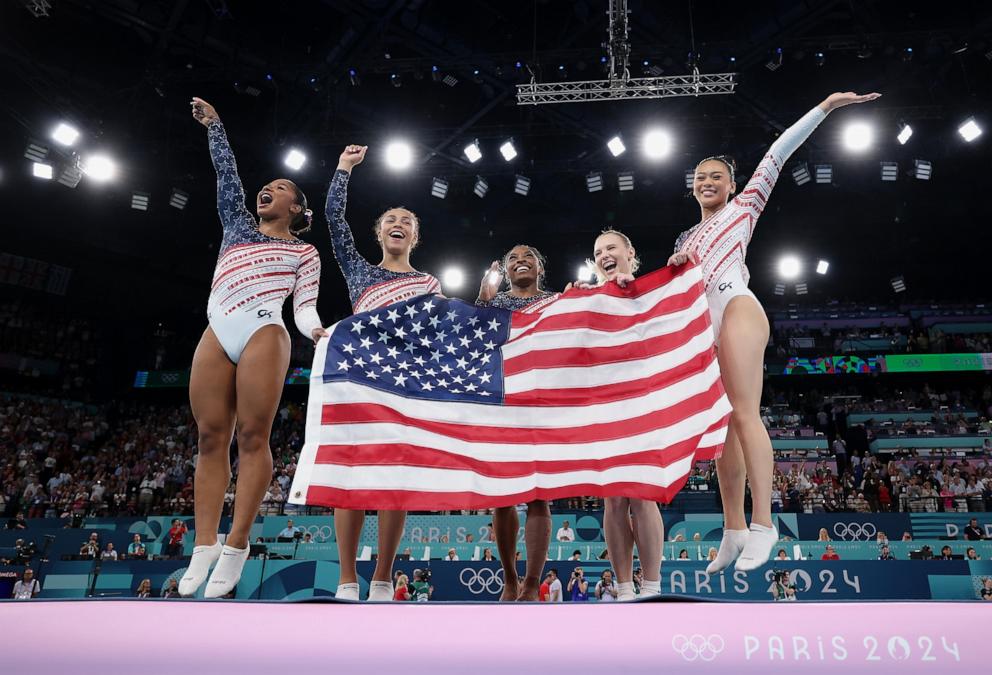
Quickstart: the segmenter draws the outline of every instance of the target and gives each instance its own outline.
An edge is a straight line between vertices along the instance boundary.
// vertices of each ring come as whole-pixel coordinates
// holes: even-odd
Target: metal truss
[[[735,93],[737,73],[701,74],[697,71],[689,75],[569,82],[539,83],[535,81],[517,85],[517,105],[538,105],[552,103],[565,103],[638,99],[653,99],[677,97],[690,97]]]

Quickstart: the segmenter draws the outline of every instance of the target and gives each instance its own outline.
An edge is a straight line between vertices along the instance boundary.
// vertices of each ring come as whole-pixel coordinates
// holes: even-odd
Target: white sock
[[[618,601],[629,601],[633,600],[637,597],[634,592],[634,587],[633,582],[621,582],[617,584],[618,590]]]
[[[239,549],[224,545],[220,557],[211,575],[204,593],[204,598],[219,598],[231,592],[240,580],[245,562],[248,558],[250,547]]]
[[[220,557],[223,546],[219,541],[212,545],[203,545],[194,547],[191,559],[184,575],[181,579],[178,586],[179,592],[182,597],[193,597],[206,579],[210,569]]]
[[[706,569],[706,574],[715,574],[727,568],[742,553],[749,538],[749,530],[738,530],[724,529],[723,534],[717,555],[715,559],[709,563]]]
[[[334,597],[339,600],[359,601],[359,584],[356,582],[337,585]]]
[[[641,591],[640,596],[641,598],[660,595],[661,591],[661,584],[660,580],[653,580],[643,579],[641,586]]]
[[[736,570],[745,572],[755,570],[759,568],[768,562],[772,551],[779,539],[777,530],[773,527],[768,527],[752,523],[750,527],[750,533],[746,544],[735,565]]]
[[[394,598],[394,590],[391,582],[385,581],[380,581],[372,580],[370,586],[368,600],[372,602],[391,602]]]

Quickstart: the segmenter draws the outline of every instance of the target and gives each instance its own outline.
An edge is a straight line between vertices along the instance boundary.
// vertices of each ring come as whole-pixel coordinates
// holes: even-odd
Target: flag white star
[[[476,338],[477,339],[481,340],[484,336],[484,332],[482,329],[478,328],[474,330],[474,334]]]
[[[360,357],[356,357],[353,361],[354,366],[357,367],[364,367],[365,363],[364,359]]]
[[[423,326],[421,321],[418,321],[411,324],[410,330],[418,335],[423,331]]]
[[[483,373],[480,377],[480,381],[482,384],[486,384],[490,382],[491,378],[492,377],[490,373]]]
[[[342,349],[346,354],[351,355],[355,350],[354,346],[349,343],[350,344],[346,344],[342,345]]]
[[[431,391],[434,389],[434,385],[432,385],[430,381],[427,381],[422,383],[422,388],[427,391]]]
[[[455,354],[457,350],[456,349],[453,345],[449,344],[445,345],[445,349],[448,354]]]
[[[433,368],[428,368],[425,370],[425,374],[432,377],[435,377],[437,373],[436,372]]]
[[[384,373],[391,374],[393,371],[393,367],[388,364],[384,365],[381,369]]]
[[[481,353],[475,350],[474,350],[470,352],[469,351],[469,356],[474,360],[478,359]]]
[[[442,364],[441,366],[441,370],[444,374],[448,374],[453,370],[450,366],[446,364]]]
[[[452,378],[453,383],[461,384],[465,381],[464,380],[461,376],[456,375],[456,376]]]
[[[374,371],[366,371],[365,376],[370,379],[375,380],[379,378],[378,374]]]
[[[473,383],[468,383],[465,388],[467,392],[474,392],[477,388],[477,386]]]
[[[383,343],[385,343],[384,344],[388,342],[390,336],[385,332],[379,332],[378,335],[379,335],[378,342]]]
[[[448,320],[453,322],[457,317],[457,315],[455,311],[451,311],[447,312],[446,316]]]
[[[442,387],[446,388],[448,385],[447,381],[443,379],[441,379],[436,382],[436,386]]]
[[[405,385],[405,381],[409,378],[401,373],[394,376],[395,381],[396,385],[401,386],[401,387]]]
[[[478,372],[478,368],[474,367],[472,368],[471,368],[466,371],[469,376],[475,376]]]
[[[404,311],[404,312],[409,318],[413,318],[415,315],[417,311],[414,307],[413,305],[408,305]]]
[[[377,316],[379,315],[372,315],[369,319],[369,324],[377,328],[378,328],[381,322],[381,319]]]
[[[438,331],[435,337],[435,341],[442,343],[447,336],[447,334],[443,331]]]
[[[416,348],[414,343],[412,342],[407,342],[404,347],[404,351],[408,353],[413,354],[415,349]]]
[[[462,393],[461,389],[455,388],[453,389],[449,389],[450,393],[457,394],[458,394]]]
[[[420,342],[421,346],[425,347],[429,347],[431,343],[430,339],[426,336],[423,336],[425,337],[420,338]]]
[[[494,318],[489,323],[489,330],[497,331],[499,328],[501,324]]]
[[[479,321],[477,317],[473,316],[467,320],[467,321],[470,326],[475,326],[478,322]]]
[[[395,323],[399,318],[399,313],[392,307],[387,314],[386,319]]]
[[[349,365],[347,361],[348,360],[343,360],[337,363],[339,371],[343,370],[347,372],[350,366]]]
[[[468,363],[464,357],[461,357],[456,360],[456,365],[463,370],[465,370],[468,364]]]
[[[387,349],[387,355],[391,358],[395,359],[398,356],[399,352],[395,347],[391,346]]]
[[[414,370],[415,371],[410,371],[411,376],[417,379],[418,380],[422,377],[422,373],[418,371]]]
[[[422,307],[423,310],[429,313],[430,312],[434,309],[434,305],[432,300],[429,300],[429,301],[423,304]]]
[[[452,331],[456,334],[460,334],[460,332],[463,327],[462,325],[458,323],[454,323],[451,327]]]
[[[409,369],[410,365],[407,361],[401,361],[397,363],[397,367],[401,370],[405,371]]]
[[[360,345],[362,348],[367,350],[371,348],[373,342],[367,337],[363,337],[360,342]]]
[[[360,334],[364,327],[361,321],[356,321],[351,325],[351,330],[357,334]]]
[[[406,336],[406,331],[400,326],[396,326],[393,331],[394,335],[403,340]]]
[[[490,350],[494,349],[497,345],[491,341],[487,341],[483,346],[487,349]]]
[[[464,348],[468,348],[470,344],[470,342],[469,338],[463,336],[459,338],[460,345]]]
[[[413,360],[417,365],[422,367],[425,363],[425,361],[422,357],[418,355]]]
[[[490,392],[486,391],[483,391],[478,395],[486,397],[490,396]]]
[[[378,353],[374,352],[373,351],[370,355],[370,360],[376,365],[378,365],[382,359],[382,358]]]
[[[440,318],[439,320],[437,316],[430,316],[428,320],[432,328],[437,328],[440,323]]]
[[[433,351],[431,355],[431,360],[436,362],[440,362],[442,355],[440,351]]]
[[[481,361],[484,364],[488,364],[490,361],[492,355],[490,354],[486,354],[482,356]]]

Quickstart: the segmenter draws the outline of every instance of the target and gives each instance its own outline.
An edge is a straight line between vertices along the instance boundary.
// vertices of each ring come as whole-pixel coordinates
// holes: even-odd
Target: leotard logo
[[[257,312],[257,318],[272,318],[272,310],[260,309]]]
[[[718,287],[718,292],[722,292],[728,289],[732,289],[732,286],[733,282],[723,282],[725,283],[721,283]]]

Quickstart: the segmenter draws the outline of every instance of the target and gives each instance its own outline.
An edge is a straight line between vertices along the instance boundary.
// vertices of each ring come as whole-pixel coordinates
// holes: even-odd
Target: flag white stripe
[[[506,428],[541,429],[571,427],[577,424],[592,424],[617,422],[668,408],[709,389],[720,376],[718,363],[715,359],[707,368],[658,390],[629,399],[581,406],[505,406],[456,401],[433,401],[421,400],[367,387],[344,380],[329,382],[322,387],[323,403],[362,403],[381,404],[408,417],[437,422]]]
[[[322,337],[316,345],[309,386],[305,433],[305,438],[309,439],[321,428],[323,411],[322,406],[325,388],[321,375],[324,370],[327,351],[329,340],[335,329],[342,322],[338,322],[326,329],[329,337]],[[291,498],[298,494],[300,500],[293,503],[305,503],[306,494],[312,478],[311,474],[315,465],[317,445],[309,442],[305,442],[300,454],[290,490]]]
[[[628,361],[592,366],[581,365],[555,368],[535,369],[504,377],[504,390],[507,395],[539,389],[560,389],[593,387],[614,384],[647,377],[672,369],[711,349],[713,344],[713,335],[711,327],[707,327],[684,344],[668,352],[650,357]]]
[[[543,332],[534,332],[522,335],[519,339],[508,342],[501,349],[504,360],[520,356],[534,351],[573,348],[607,347],[632,343],[642,340],[647,336],[654,338],[682,331],[690,323],[708,310],[708,303],[705,296],[700,296],[689,308],[650,319],[619,331],[607,331],[588,328],[572,328]]]
[[[536,473],[528,476],[509,478],[486,477],[471,471],[409,466],[363,466],[356,469],[342,465],[324,464],[313,467],[314,484],[326,487],[353,490],[405,490],[432,493],[472,492],[490,496],[521,493],[536,488],[550,489],[585,483],[600,485],[621,482],[630,482],[667,487],[687,475],[692,467],[692,456],[681,459],[667,467],[648,465],[634,465],[610,468],[603,471],[586,470],[560,473]]]
[[[604,293],[599,293],[575,298],[563,297],[548,306],[541,314],[541,318],[530,325],[511,329],[509,339],[514,339],[521,334],[537,326],[548,317],[579,312],[593,312],[616,316],[636,316],[652,308],[665,298],[684,293],[703,280],[698,267],[694,267],[662,286],[636,298],[610,296]]]

